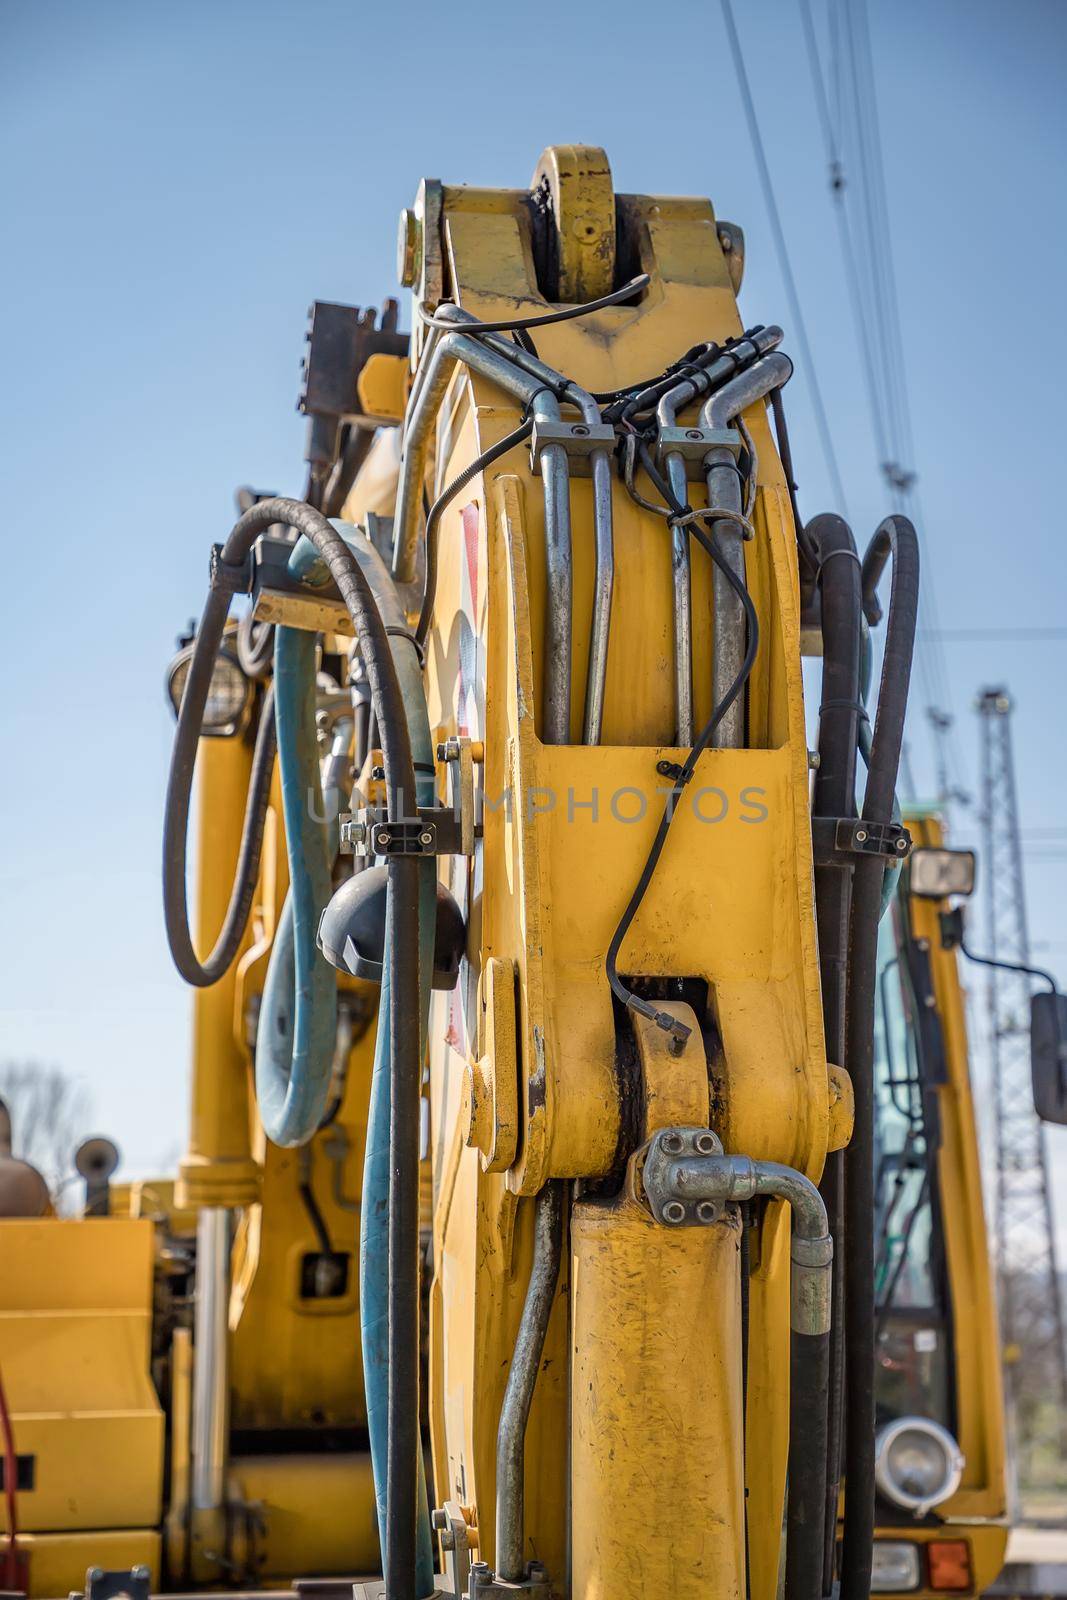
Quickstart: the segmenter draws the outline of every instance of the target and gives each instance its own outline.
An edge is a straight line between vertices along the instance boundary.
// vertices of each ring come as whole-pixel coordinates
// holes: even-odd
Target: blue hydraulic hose
[[[390,1073],[390,963],[385,960],[378,1014],[378,1028],[370,1093],[360,1226],[360,1316],[367,1415],[381,1547],[385,1551],[387,1519],[386,1489],[388,1453],[388,1268],[391,1086]],[[418,655],[387,570],[368,543],[363,564],[387,628],[401,630],[389,636],[408,724],[416,781],[416,805],[431,806],[435,803],[434,752]],[[433,858],[419,862],[420,1063],[425,1059],[436,926],[436,863]],[[424,1462],[420,1451],[418,1463],[416,1590],[419,1600],[434,1594],[434,1560]],[[385,931],[386,950],[392,933],[388,910]]]
[[[360,1228],[360,1317],[366,1406],[380,1540],[384,1558],[387,1525],[388,1401],[389,1346],[388,1333],[390,1130],[391,1109],[389,999],[389,962],[385,959],[369,1103]],[[387,629],[408,723],[416,781],[415,804],[431,806],[435,799],[434,754],[418,654],[388,571],[371,544],[353,528],[344,530],[362,567]],[[436,864],[433,858],[419,863],[420,1062],[425,1057],[436,925]],[[418,1492],[416,1583],[418,1600],[424,1600],[435,1592],[433,1550],[424,1461],[420,1450],[417,1464]],[[289,567],[311,582],[326,572],[306,537],[296,545]],[[385,938],[387,950],[392,930],[387,910]],[[283,737],[279,722],[279,749]],[[406,808],[412,797],[403,796]]]
[[[336,973],[317,949],[318,922],[331,893],[331,867],[337,844],[326,825],[317,744],[316,713],[316,636],[302,629],[276,628],[274,679],[279,764],[291,886],[277,928],[265,982],[256,1047],[256,1094],[265,1133],[277,1146],[290,1147],[306,1143],[318,1128],[326,1109],[336,1040]],[[318,557],[310,541],[301,540],[289,562],[290,573],[307,580]]]

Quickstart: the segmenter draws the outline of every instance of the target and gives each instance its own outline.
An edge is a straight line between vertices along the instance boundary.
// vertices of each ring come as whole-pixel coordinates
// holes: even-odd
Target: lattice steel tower
[[[990,1044],[995,1099],[997,1170],[995,1242],[1007,1395],[1016,1451],[1017,1477],[1021,1493],[1067,1480],[1067,1358],[1043,1128],[1034,1111],[1030,1071],[1029,1026],[1030,977],[989,967],[987,992]],[[1005,687],[982,690],[976,703],[981,725],[981,767],[984,849],[981,868],[985,884],[987,954],[998,960],[1030,965],[1017,798],[1011,736],[1012,701]]]

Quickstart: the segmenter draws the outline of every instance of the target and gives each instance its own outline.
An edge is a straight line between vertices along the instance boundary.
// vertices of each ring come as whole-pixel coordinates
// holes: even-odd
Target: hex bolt
[[[695,1148],[700,1154],[707,1155],[714,1154],[716,1150],[716,1140],[714,1135],[709,1132],[698,1134],[695,1141]]]
[[[680,1135],[673,1133],[669,1133],[662,1136],[661,1141],[661,1147],[667,1154],[676,1154],[680,1153],[683,1147],[683,1141]]]
[[[685,1216],[685,1206],[679,1200],[670,1200],[661,1208],[664,1220],[672,1224],[677,1224],[683,1221]]]
[[[701,1223],[714,1223],[718,1218],[718,1207],[714,1201],[706,1199],[699,1202],[696,1207],[696,1215]]]
[[[906,852],[908,845],[908,841],[906,838],[902,837],[896,841],[896,847],[899,852]]]

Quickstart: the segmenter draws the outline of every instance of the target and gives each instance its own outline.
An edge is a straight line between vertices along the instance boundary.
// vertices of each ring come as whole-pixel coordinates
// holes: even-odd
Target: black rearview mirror
[[[1035,994],[1031,999],[1031,1066],[1034,1103],[1038,1116],[1045,1122],[1067,1126],[1067,995],[1054,991]]]

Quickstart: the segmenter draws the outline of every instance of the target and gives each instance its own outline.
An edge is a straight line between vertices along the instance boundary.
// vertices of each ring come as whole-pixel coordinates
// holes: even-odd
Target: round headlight
[[[888,1500],[920,1517],[955,1493],[963,1476],[964,1458],[956,1441],[943,1426],[929,1419],[913,1417],[900,1419],[879,1430],[875,1449],[875,1476],[878,1489]]]
[[[202,734],[209,736],[226,736],[239,732],[244,723],[251,697],[251,684],[235,658],[225,651],[220,651],[213,671],[202,722]],[[194,650],[191,644],[179,651],[168,669],[167,690],[174,714],[178,715]]]

